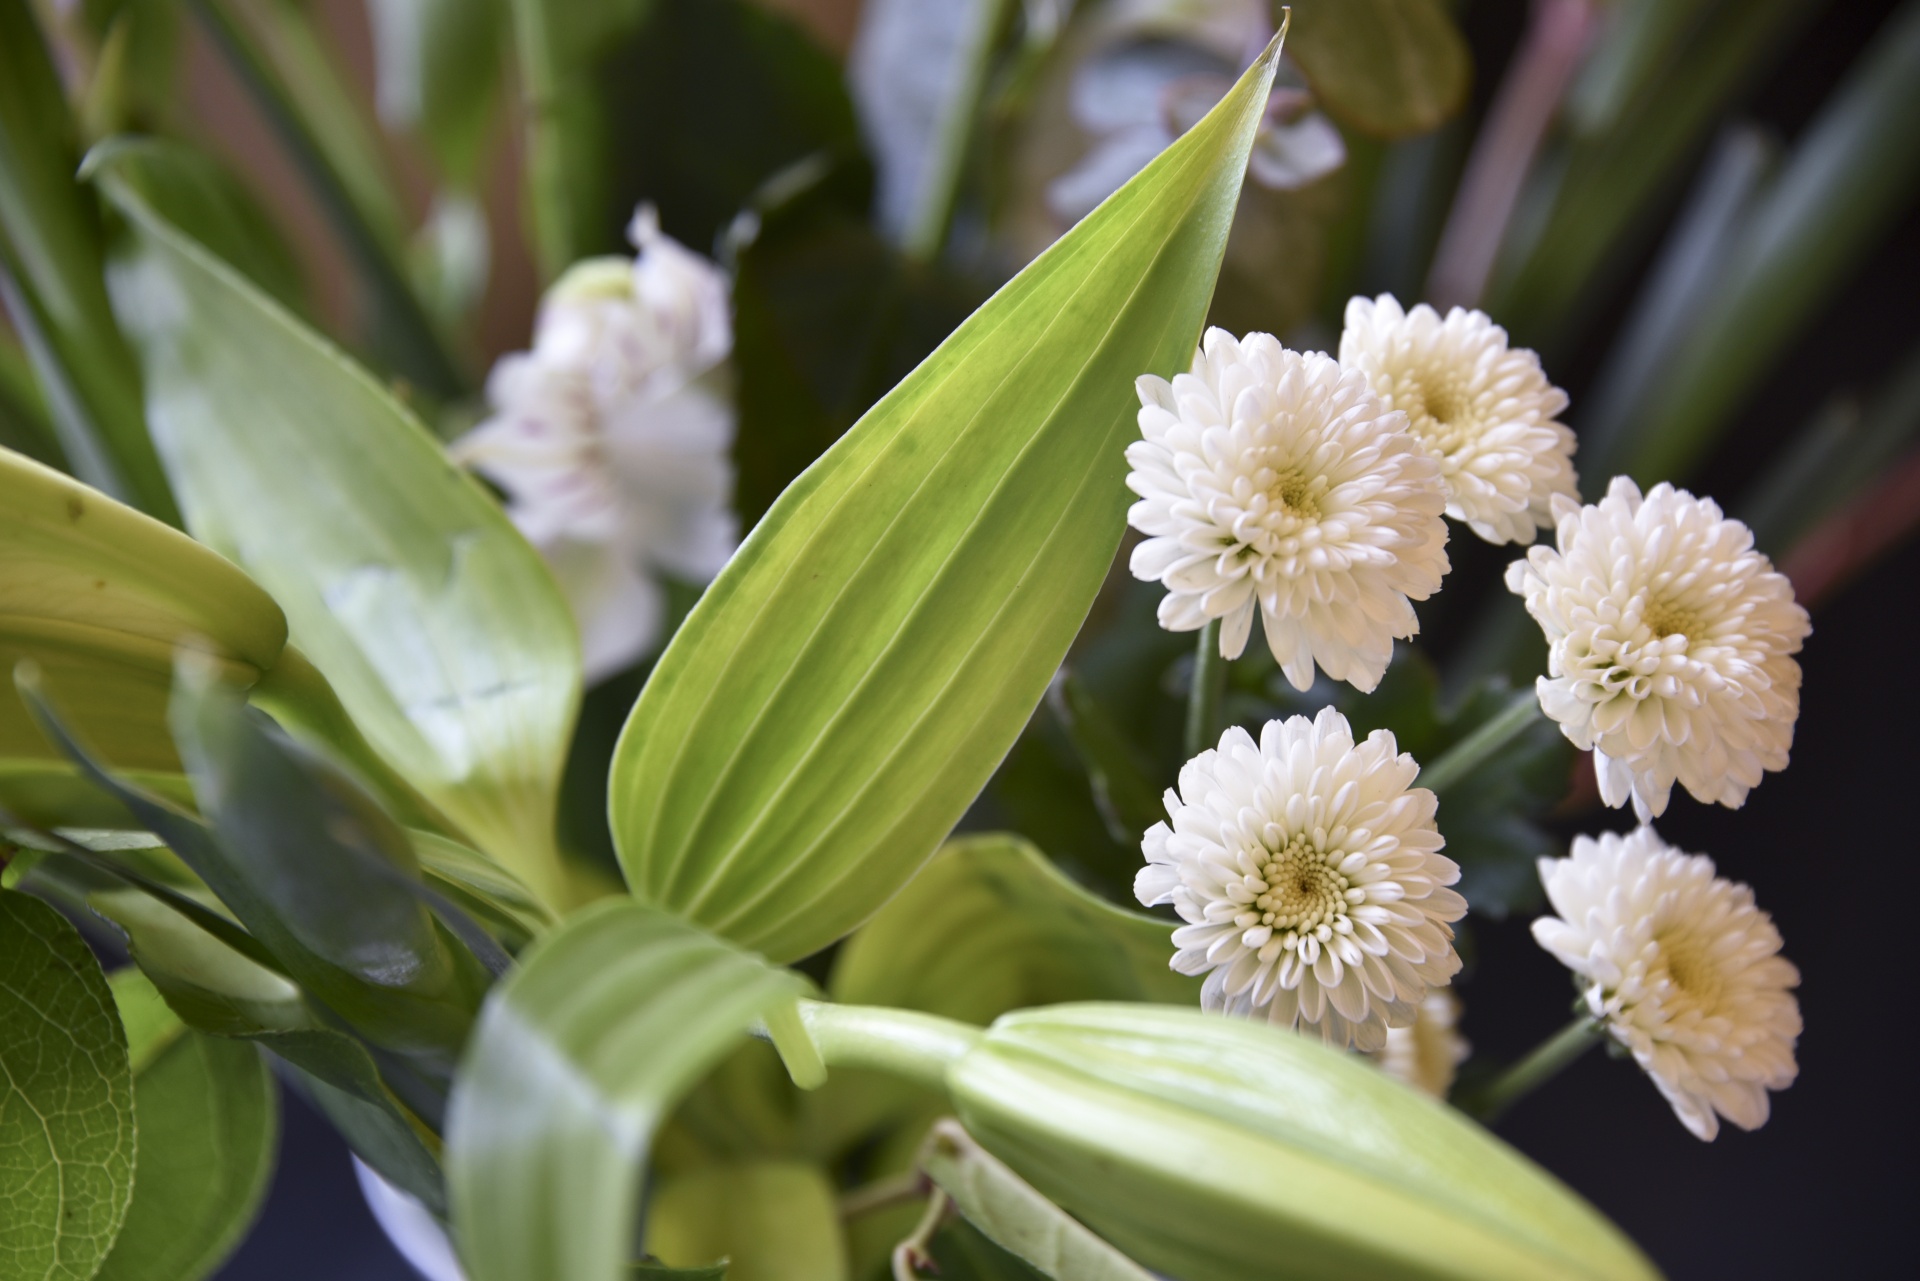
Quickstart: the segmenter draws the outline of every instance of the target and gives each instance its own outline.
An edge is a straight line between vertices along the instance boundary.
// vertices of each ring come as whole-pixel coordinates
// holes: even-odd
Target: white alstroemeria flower
[[[1452,308],[1443,319],[1426,303],[1405,311],[1390,294],[1373,299],[1353,298],[1347,306],[1339,351],[1341,365],[1364,372],[1376,393],[1407,414],[1411,432],[1439,460],[1448,498],[1447,515],[1464,522],[1485,541],[1531,543],[1537,529],[1553,525],[1550,504],[1555,494],[1577,501],[1573,433],[1556,419],[1569,403],[1565,393],[1548,381],[1533,351],[1509,349],[1506,332],[1482,312]]]
[[[1391,1027],[1411,1026],[1429,988],[1446,984],[1460,968],[1449,923],[1464,915],[1467,903],[1450,887],[1459,877],[1458,865],[1442,855],[1433,792],[1412,786],[1419,768],[1385,730],[1356,745],[1345,717],[1327,707],[1312,721],[1299,716],[1265,725],[1259,743],[1237,726],[1181,769],[1178,788],[1164,795],[1170,823],[1157,823],[1142,839],[1147,865],[1136,875],[1135,894],[1144,905],[1172,904],[1186,924],[1174,930],[1172,968],[1188,975],[1206,974],[1202,1006],[1311,1031],[1332,1045],[1379,1052]]]
[[[1765,771],[1785,769],[1799,707],[1800,667],[1794,658],[1811,626],[1789,583],[1754,546],[1746,525],[1724,517],[1718,505],[1662,483],[1644,495],[1622,476],[1599,504],[1581,507],[1556,497],[1557,549],[1539,545],[1508,567],[1506,581],[1542,628],[1550,645],[1549,674],[1536,682],[1542,707],[1577,747],[1592,750],[1602,798],[1612,807],[1632,803],[1642,822],[1663,813],[1676,780],[1700,801],[1739,808]]]
[[[1081,66],[1071,87],[1070,108],[1077,124],[1094,140],[1085,157],[1047,189],[1048,208],[1064,221],[1077,221],[1133,176],[1224,97],[1240,74],[1271,40],[1274,30],[1265,0],[1186,0],[1180,3],[1136,4],[1114,21],[1117,38]],[[1341,133],[1325,115],[1311,109],[1311,97],[1300,85],[1281,83],[1274,89],[1254,143],[1248,174],[1256,184],[1287,191],[1308,185],[1340,168],[1346,157]]]
[[[1321,354],[1286,351],[1270,334],[1250,334],[1243,341],[1211,328],[1189,374],[1138,379],[1142,440],[1128,446],[1129,486],[1142,499],[1130,509],[1129,523],[1149,537],[1132,552],[1131,570],[1140,580],[1160,579],[1169,590],[1158,611],[1162,627],[1187,632],[1221,618],[1220,653],[1232,659],[1242,652],[1258,612],[1269,647],[1295,689],[1309,689],[1316,663],[1329,676],[1370,692],[1391,660],[1393,642],[1419,630],[1411,602],[1431,596],[1447,571],[1445,501],[1438,465],[1405,430],[1405,416],[1372,394],[1364,376]]]
[[[1467,1040],[1456,1030],[1461,1006],[1450,988],[1434,988],[1420,1004],[1414,1023],[1406,1027],[1389,1027],[1385,1047],[1375,1056],[1384,1072],[1437,1099],[1446,1100],[1459,1066],[1471,1052]]]
[[[1792,989],[1800,982],[1796,968],[1778,954],[1783,941],[1770,917],[1756,907],[1750,887],[1718,877],[1709,857],[1681,853],[1665,844],[1649,826],[1628,834],[1575,839],[1569,859],[1541,859],[1540,875],[1557,916],[1537,919],[1532,928],[1539,943],[1580,977],[1589,1010],[1650,1076],[1684,1125],[1702,1141],[1715,1138],[1721,1116],[1750,1131],[1765,1123],[1770,1113],[1769,1092],[1788,1088],[1798,1074],[1794,1051],[1803,1023]]]
[[[501,358],[487,381],[493,415],[453,446],[453,454],[506,491],[511,518],[547,558],[580,620],[588,680],[616,673],[654,645],[665,609],[661,573],[703,583],[719,572],[737,543],[737,523],[729,508],[733,482],[730,455],[735,419],[725,366],[732,342],[727,280],[718,267],[661,233],[651,207],[641,207],[629,229],[639,257],[591,259],[575,265],[554,284],[542,302],[532,350]]]

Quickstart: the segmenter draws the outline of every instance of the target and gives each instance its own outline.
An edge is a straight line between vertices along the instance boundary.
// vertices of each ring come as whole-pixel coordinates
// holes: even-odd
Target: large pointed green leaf
[[[448,1179],[461,1255],[474,1281],[521,1281],[535,1277],[618,1281],[631,1260],[642,1170],[653,1133],[675,1101],[734,1047],[754,1021],[792,1002],[806,982],[667,914],[623,898],[591,906],[542,939],[489,999],[456,1083],[448,1124]]]
[[[252,1224],[272,1173],[278,1138],[278,1093],[258,1051],[244,1043],[187,1031],[139,969],[125,969],[112,976],[112,988],[128,1032],[135,1067],[134,1088],[138,1143],[137,1176],[125,1223],[98,1275],[99,1281],[197,1281],[212,1274]]]
[[[0,890],[0,1269],[10,1281],[88,1281],[108,1252],[126,1214],[134,1177],[134,1101],[127,1043],[104,975],[79,934],[52,908],[23,894]]]
[[[1270,49],[1205,119],[989,301],[784,493],[676,635],[637,704],[616,756],[609,805],[620,854],[634,892],[779,960],[806,955],[847,932],[881,905],[935,849],[1014,741],[1076,634],[1117,548],[1126,508],[1124,445],[1134,433],[1136,376],[1185,368],[1200,330],[1278,50]]]
[[[230,679],[248,685],[275,662],[286,640],[286,622],[275,602],[234,565],[177,531],[60,473],[11,452],[0,449],[0,672],[8,678],[0,691],[0,761],[60,760],[10,688],[12,668],[25,659],[40,665],[47,685],[79,729],[115,764],[134,769],[177,770],[179,763],[164,720],[175,647],[188,641],[219,656]]]
[[[279,599],[304,652],[325,675],[366,739],[422,793],[544,897],[557,893],[552,816],[561,766],[580,696],[579,646],[573,622],[542,561],[478,485],[448,462],[427,430],[368,376],[162,217],[118,174],[110,157],[99,166],[97,181],[134,224],[135,253],[115,274],[115,301],[142,349],[154,432],[196,537],[233,558]]]
[[[1036,848],[1016,836],[988,835],[956,839],[846,944],[836,962],[830,987],[835,1000],[857,1004],[900,1006],[983,1024],[1015,1008],[1079,1000],[1150,1000],[1198,1006],[1200,982],[1170,971],[1172,923],[1114,906],[1069,881]]]

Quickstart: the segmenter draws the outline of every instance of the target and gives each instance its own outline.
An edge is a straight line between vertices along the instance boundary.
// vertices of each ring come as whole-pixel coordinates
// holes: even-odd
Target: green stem
[[[803,1001],[798,1004],[799,1018],[825,1066],[877,1069],[944,1093],[947,1067],[976,1044],[981,1036],[979,1029],[948,1019],[903,1010]]]
[[[1191,758],[1208,748],[1215,746],[1220,732],[1220,710],[1225,688],[1228,661],[1220,655],[1219,642],[1220,622],[1212,619],[1199,633],[1192,675],[1185,731],[1186,757]]]
[[[1515,694],[1505,708],[1455,744],[1421,772],[1419,784],[1440,794],[1462,781],[1487,760],[1533,726],[1541,717],[1537,695],[1532,689]]]
[[[768,1011],[763,1020],[767,1034],[795,1085],[804,1090],[814,1090],[825,1084],[827,1071],[819,1050],[800,1015],[797,1002],[788,1002]]]
[[[1463,1107],[1483,1122],[1492,1123],[1514,1103],[1556,1075],[1602,1039],[1605,1025],[1590,1015],[1582,1014],[1470,1097]]]

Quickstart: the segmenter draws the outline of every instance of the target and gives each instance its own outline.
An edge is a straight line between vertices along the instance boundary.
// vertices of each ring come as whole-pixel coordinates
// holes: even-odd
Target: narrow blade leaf
[[[1084,618],[1125,527],[1124,444],[1134,430],[1134,378],[1185,367],[1202,324],[1278,50],[1271,48],[1212,113],[988,302],[784,493],[682,627],[637,703],[615,758],[609,804],[618,849],[634,892],[778,960],[804,956],[847,932],[882,904],[934,850],[1014,742]]]

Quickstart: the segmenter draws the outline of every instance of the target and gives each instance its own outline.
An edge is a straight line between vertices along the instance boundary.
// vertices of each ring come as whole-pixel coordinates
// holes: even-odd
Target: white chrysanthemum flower
[[[454,456],[502,486],[515,523],[547,558],[580,620],[588,680],[618,672],[655,643],[664,612],[661,572],[702,583],[717,574],[737,543],[737,524],[731,512],[733,409],[724,366],[732,343],[727,280],[716,266],[661,233],[651,207],[642,207],[629,229],[639,258],[600,258],[577,263],[554,284],[542,302],[532,350],[502,357],[487,382],[493,415],[453,446]]]
[[[1798,1074],[1793,1051],[1803,1023],[1792,989],[1800,982],[1796,968],[1778,954],[1783,940],[1769,916],[1757,908],[1749,887],[1717,877],[1710,858],[1677,852],[1644,825],[1627,836],[1576,837],[1570,858],[1540,860],[1541,879],[1558,917],[1541,917],[1532,926],[1537,941],[1582,978],[1588,1007],[1650,1076],[1688,1129],[1704,1141],[1715,1138],[1721,1116],[1750,1131],[1769,1119],[1769,1091],[1787,1088]]]
[[[1239,341],[1218,328],[1208,330],[1190,372],[1168,381],[1150,375],[1138,379],[1140,440],[1128,446],[1129,486],[1141,499],[1129,510],[1129,523],[1148,536],[1132,553],[1131,570],[1141,580],[1161,579],[1168,591],[1158,610],[1162,627],[1187,632],[1221,618],[1220,652],[1231,659],[1242,653],[1258,610],[1269,647],[1295,689],[1309,689],[1315,663],[1330,676],[1370,692],[1391,660],[1393,642],[1419,630],[1411,602],[1431,596],[1449,568],[1439,468],[1405,430],[1405,416],[1373,395],[1364,378],[1322,354],[1289,352],[1273,336],[1256,332]]]
[[[1489,542],[1533,542],[1537,528],[1553,524],[1549,503],[1555,494],[1577,500],[1573,433],[1555,419],[1568,405],[1566,394],[1548,381],[1534,352],[1509,348],[1506,332],[1482,312],[1451,308],[1444,320],[1426,303],[1406,312],[1390,294],[1373,299],[1353,298],[1347,307],[1338,356],[1342,366],[1364,372],[1376,393],[1407,414],[1410,432],[1439,460],[1448,498],[1447,513]]]
[[[1201,993],[1204,1008],[1264,1018],[1277,1026],[1309,1029],[1331,1044],[1378,1052],[1386,1044],[1387,1028],[1412,1024],[1429,987],[1444,985],[1460,968],[1449,923],[1463,916],[1467,904],[1453,889],[1459,867],[1441,854],[1434,793],[1412,786],[1419,768],[1386,731],[1376,731],[1357,747],[1345,717],[1327,707],[1311,722],[1299,716],[1265,725],[1259,743],[1238,727],[1185,765],[1165,802],[1171,823],[1158,823],[1142,838],[1147,864],[1137,875],[1134,892],[1144,905],[1171,903],[1186,923],[1174,931],[1172,969],[1191,975],[1208,974]]]
[[[1471,1051],[1468,1043],[1457,1029],[1460,1008],[1458,999],[1449,988],[1434,988],[1420,1004],[1415,1020],[1410,1026],[1388,1028],[1385,1046],[1376,1057],[1384,1072],[1433,1097],[1444,1100],[1452,1087],[1458,1068]]]
[[[1508,568],[1506,581],[1540,625],[1550,645],[1549,674],[1536,682],[1542,707],[1577,747],[1592,750],[1602,798],[1616,808],[1631,800],[1642,822],[1663,813],[1676,779],[1699,800],[1739,808],[1765,771],[1785,768],[1799,706],[1800,668],[1794,658],[1811,629],[1807,614],[1794,600],[1791,585],[1754,546],[1749,528],[1723,516],[1717,504],[1660,483],[1643,497],[1632,480],[1616,477],[1602,502],[1582,507],[1556,499],[1558,549],[1538,546]]]

